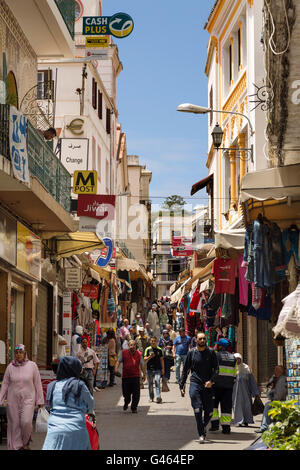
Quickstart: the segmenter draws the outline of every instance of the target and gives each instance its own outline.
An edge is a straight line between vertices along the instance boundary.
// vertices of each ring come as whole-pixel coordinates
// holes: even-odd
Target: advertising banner
[[[87,217],[94,218],[100,220],[106,219],[107,220],[114,220],[115,214],[115,196],[107,195],[84,195],[80,194],[78,196],[77,211],[77,215]]]
[[[17,224],[16,220],[0,210],[0,257],[15,266],[16,266],[17,239]]]
[[[28,275],[41,282],[41,239],[24,226],[21,223],[17,222],[17,268]]]
[[[175,236],[174,235],[172,244],[173,246],[173,256],[183,257],[192,256],[193,254],[192,241],[192,237],[179,237]]]
[[[30,178],[28,162],[27,145],[27,118],[21,113],[13,106],[10,106],[9,138],[10,146],[11,163],[12,163],[14,177],[24,183],[30,186]]]
[[[83,295],[92,299],[97,299],[99,294],[99,285],[91,284],[83,284],[81,289],[81,293],[83,293]]]

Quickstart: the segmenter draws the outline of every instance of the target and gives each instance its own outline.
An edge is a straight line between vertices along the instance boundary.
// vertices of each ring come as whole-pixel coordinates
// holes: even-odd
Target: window
[[[213,109],[213,88],[212,86],[210,90],[209,101],[210,105],[210,109]],[[213,114],[211,111],[210,116],[210,126],[212,125],[213,121]]]
[[[92,105],[94,109],[97,109],[97,83],[95,79],[93,77],[92,80]]]
[[[37,99],[42,100],[53,100],[54,98],[54,83],[52,79],[52,70],[48,69],[49,70],[44,70],[38,71],[37,90]]]
[[[92,137],[92,170],[96,170],[96,142],[94,137]]]
[[[18,92],[17,85],[14,73],[10,71],[7,76],[7,96],[6,100],[7,104],[13,105],[14,106],[18,109],[19,106],[18,101]]]
[[[106,161],[106,169],[105,173],[107,174],[105,174],[106,180],[106,191],[108,195],[109,193],[109,186],[110,186],[109,182],[110,178],[108,177],[110,176],[109,173],[109,163],[107,159]]]
[[[111,111],[108,107],[106,110],[106,130],[107,134],[110,134],[111,132]]]
[[[103,115],[103,98],[102,94],[98,89],[98,115],[99,119],[102,119]]]
[[[13,360],[14,348],[17,344],[24,344],[24,320],[25,298],[25,290],[23,286],[12,283],[11,296],[11,306],[10,329],[10,360]]]
[[[239,28],[238,33],[238,70],[240,70],[241,64],[241,28]]]
[[[101,180],[101,176],[100,178],[101,172],[101,149],[98,145],[97,150],[97,175],[99,183]]]
[[[233,79],[232,69],[233,63],[232,48],[232,44],[230,44],[229,49],[229,84],[231,84]]]

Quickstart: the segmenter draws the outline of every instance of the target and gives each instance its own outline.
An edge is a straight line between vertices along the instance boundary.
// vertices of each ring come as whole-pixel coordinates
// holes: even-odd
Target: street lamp
[[[187,112],[197,114],[207,114],[211,112],[218,113],[231,114],[238,115],[242,116],[247,119],[250,127],[250,131],[251,137],[254,133],[254,132],[250,119],[244,114],[238,112],[219,110],[214,110],[210,108],[200,106],[188,103],[183,103],[185,104],[182,104],[177,107],[177,111],[183,112]]]
[[[253,136],[254,132],[250,119],[244,114],[238,112],[219,110],[214,110],[210,108],[205,107],[188,103],[184,103],[177,107],[177,111],[198,114],[206,114],[211,112],[228,114],[239,115],[247,119],[250,127],[250,135]],[[219,124],[217,123],[211,135],[213,140],[214,147],[218,150],[218,149],[227,151],[232,149],[226,148],[220,148],[223,138],[223,131]],[[253,162],[253,144],[250,149],[243,148],[239,148],[233,149],[238,152],[242,152],[249,153],[252,164]],[[245,158],[243,157],[237,157],[240,158]]]

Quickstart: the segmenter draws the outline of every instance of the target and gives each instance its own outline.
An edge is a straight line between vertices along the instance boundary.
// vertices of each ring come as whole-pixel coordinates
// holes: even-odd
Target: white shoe
[[[94,391],[101,391],[101,389],[97,387],[96,388],[95,386]]]
[[[204,444],[205,442],[205,435],[204,437],[203,435],[199,437],[199,442],[200,444]]]

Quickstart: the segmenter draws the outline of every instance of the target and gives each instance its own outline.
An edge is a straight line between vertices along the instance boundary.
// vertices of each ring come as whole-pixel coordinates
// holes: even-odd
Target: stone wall
[[[24,96],[30,88],[37,84],[37,58],[35,53],[14,17],[5,1],[0,0],[0,43],[1,47],[0,68],[0,79],[3,80],[4,65],[3,54],[5,52],[6,62],[6,70],[7,74],[11,71],[13,72],[16,80],[18,96],[19,107]]]

